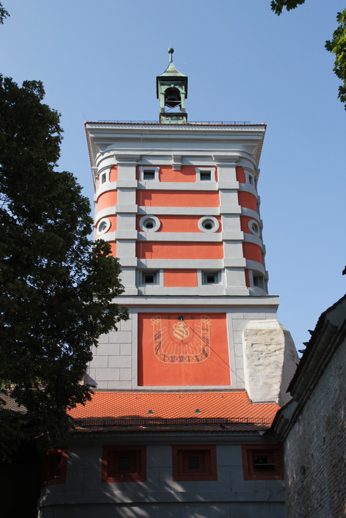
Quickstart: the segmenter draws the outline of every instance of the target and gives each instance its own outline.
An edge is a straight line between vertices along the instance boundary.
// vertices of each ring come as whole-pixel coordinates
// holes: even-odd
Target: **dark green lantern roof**
[[[188,77],[184,74],[177,70],[173,61],[173,55],[174,49],[170,48],[168,51],[169,55],[169,62],[165,71],[156,77],[156,89],[157,97],[160,102],[160,122],[165,123],[183,123],[187,121],[187,114],[185,108],[185,99],[187,98],[188,88]]]

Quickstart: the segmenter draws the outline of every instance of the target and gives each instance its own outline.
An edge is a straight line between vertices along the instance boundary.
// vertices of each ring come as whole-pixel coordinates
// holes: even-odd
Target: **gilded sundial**
[[[188,364],[205,362],[210,356],[210,320],[205,316],[196,316],[190,315],[186,319],[182,316],[165,316],[163,319],[159,314],[151,319],[153,334],[153,344],[155,356],[161,361],[165,363],[190,363]]]

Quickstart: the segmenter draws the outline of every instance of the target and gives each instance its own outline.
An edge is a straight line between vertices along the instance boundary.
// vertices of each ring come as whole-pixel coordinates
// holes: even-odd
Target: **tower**
[[[156,90],[160,105],[160,123],[173,124],[187,122],[187,115],[185,107],[185,100],[187,99],[188,87],[188,77],[177,70],[173,62],[173,57],[174,49],[170,48],[168,51],[169,55],[169,63],[166,70],[156,78]]]
[[[144,123],[128,122],[87,122],[85,126],[95,188],[95,237],[107,240],[121,264],[125,291],[117,302],[129,309],[129,320],[120,324],[120,329],[101,337],[88,370],[88,380],[96,389],[92,402],[71,412],[80,428],[71,440],[70,448],[83,464],[95,466],[102,457],[102,476],[94,474],[88,479],[86,495],[79,495],[80,511],[75,506],[74,517],[84,513],[86,498],[92,501],[98,516],[108,516],[107,506],[122,504],[117,516],[128,516],[130,506],[134,516],[161,516],[168,511],[171,516],[209,516],[211,501],[221,517],[242,511],[242,516],[252,516],[261,501],[262,516],[284,516],[281,450],[272,438],[263,436],[268,429],[280,404],[286,401],[285,390],[295,366],[296,355],[292,340],[276,319],[278,297],[268,294],[260,203],[258,192],[259,162],[266,128],[264,124],[187,122],[186,105],[188,77],[175,69],[170,48],[168,68],[156,78],[157,94],[160,104],[160,121]]]

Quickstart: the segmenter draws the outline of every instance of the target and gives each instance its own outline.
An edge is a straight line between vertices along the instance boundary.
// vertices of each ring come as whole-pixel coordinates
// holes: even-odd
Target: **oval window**
[[[103,234],[105,233],[109,230],[110,226],[110,220],[107,218],[101,219],[97,226],[97,230],[98,234]]]
[[[217,219],[216,218],[211,216],[206,216],[208,217],[201,217],[198,223],[199,229],[203,232],[215,232],[217,231],[219,227],[219,223]]]
[[[160,225],[160,220],[155,216],[145,216],[141,218],[140,223],[141,230],[146,231],[150,231],[155,232],[159,229]]]
[[[248,223],[248,227],[250,231],[254,234],[258,236],[260,235],[260,228],[258,223],[254,220],[250,220]]]

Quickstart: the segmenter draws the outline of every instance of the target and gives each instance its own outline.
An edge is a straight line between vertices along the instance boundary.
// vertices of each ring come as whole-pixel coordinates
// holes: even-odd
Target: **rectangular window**
[[[117,447],[113,446],[106,446],[103,448],[102,467],[102,480],[106,482],[127,482],[144,481],[146,478],[146,452],[145,447],[132,446],[121,446]]]
[[[146,272],[142,272],[142,276],[143,284],[146,285],[151,285],[158,284],[159,278],[159,272],[157,271],[144,271]]]
[[[139,177],[140,181],[144,181],[145,182],[147,181],[151,182],[153,181],[158,182],[160,181],[159,177],[160,167],[148,166],[139,166]]]
[[[101,184],[102,184],[106,183],[107,179],[107,173],[105,172],[101,174]]]
[[[258,287],[262,289],[265,289],[265,285],[264,276],[261,274],[257,274],[253,273],[253,283],[255,287]]]
[[[68,457],[67,452],[63,449],[51,449],[46,452],[44,459],[43,465],[44,469],[44,473],[43,477],[46,484],[55,484],[64,483],[66,479],[67,457]]]
[[[155,180],[155,170],[144,170],[143,173],[143,179],[146,180]]]
[[[211,171],[209,170],[202,170],[204,171],[200,171],[200,181],[211,181]]]
[[[280,445],[253,445],[249,446],[242,446],[244,480],[260,480],[283,479],[283,460],[282,449]]]
[[[215,170],[214,168],[202,167],[204,168],[197,167],[196,169],[195,167],[196,175],[196,181],[199,182],[208,182],[215,181]]]
[[[217,480],[216,469],[216,446],[192,445],[188,446],[173,446],[173,480],[188,480],[192,481],[207,480]]]
[[[202,272],[202,283],[203,285],[207,285],[218,284],[220,279],[220,275],[219,272],[215,271],[214,272],[210,272],[204,271],[206,272]]]

